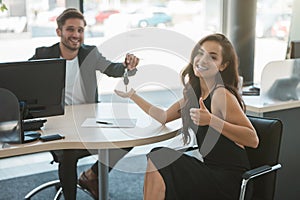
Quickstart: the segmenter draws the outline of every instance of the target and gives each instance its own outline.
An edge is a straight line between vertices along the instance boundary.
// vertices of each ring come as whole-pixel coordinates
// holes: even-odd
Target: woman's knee
[[[144,193],[145,197],[148,197],[145,199],[153,199],[154,196],[157,199],[164,199],[165,195],[166,187],[164,180],[162,176],[150,159],[148,159],[147,167],[147,171],[145,175],[144,184]]]
[[[165,167],[169,165],[178,159],[182,156],[182,153],[179,152],[175,150],[171,149],[167,147],[158,147],[160,148],[155,148],[151,150],[151,152],[147,154],[148,161],[150,159],[156,167],[156,168],[160,169]]]

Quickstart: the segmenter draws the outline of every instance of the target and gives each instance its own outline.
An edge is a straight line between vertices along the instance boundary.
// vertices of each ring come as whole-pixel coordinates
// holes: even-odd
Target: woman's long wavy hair
[[[199,107],[198,101],[201,95],[201,91],[200,82],[199,78],[194,74],[193,65],[194,58],[197,56],[199,50],[204,42],[209,41],[214,41],[220,44],[222,48],[222,58],[223,56],[222,64],[226,64],[228,66],[223,71],[219,71],[221,78],[225,88],[229,90],[237,99],[241,107],[245,112],[245,105],[243,101],[241,96],[238,91],[238,82],[239,78],[238,69],[238,57],[236,52],[233,46],[229,40],[222,34],[217,33],[209,35],[201,39],[195,46],[192,51],[189,64],[184,68],[181,74],[181,80],[184,86],[183,97],[184,95],[184,105],[181,110],[182,114],[183,126],[182,130],[183,134],[183,138],[185,143],[190,143],[190,136],[188,130],[191,126],[192,120],[191,122],[189,109],[196,106]],[[215,80],[219,83],[220,83],[220,80]]]

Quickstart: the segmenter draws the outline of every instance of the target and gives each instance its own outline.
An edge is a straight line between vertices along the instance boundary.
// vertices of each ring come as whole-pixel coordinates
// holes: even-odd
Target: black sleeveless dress
[[[196,134],[198,146],[201,147],[199,151],[203,157],[203,162],[193,157],[169,148],[165,147],[154,148],[147,156],[154,164],[163,178],[166,186],[166,199],[175,200],[195,200],[199,199],[208,200],[237,200],[240,192],[241,177],[244,172],[250,168],[250,167],[246,151],[224,136],[208,126],[198,126],[190,125]],[[203,101],[208,109],[211,110],[211,100],[210,96]],[[247,190],[251,190],[247,185]],[[248,191],[247,196],[251,195]]]

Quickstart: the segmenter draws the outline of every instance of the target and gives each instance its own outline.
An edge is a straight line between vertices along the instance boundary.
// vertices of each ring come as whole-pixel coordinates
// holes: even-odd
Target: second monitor
[[[25,61],[14,62],[0,63],[0,88],[4,88],[9,90],[17,97],[20,106],[21,120],[23,120],[23,124],[22,129],[29,130],[37,129],[47,120],[39,120],[29,121],[25,119],[32,119],[60,115],[64,115],[65,97],[65,85],[66,63],[66,59],[49,59]],[[31,129],[26,128],[31,127]]]
[[[65,59],[46,59],[42,60],[38,60],[14,62],[4,63],[0,63],[0,87],[7,89],[14,93],[20,102],[20,106],[25,109],[23,119],[27,119],[45,117],[64,114],[65,81],[66,62]]]

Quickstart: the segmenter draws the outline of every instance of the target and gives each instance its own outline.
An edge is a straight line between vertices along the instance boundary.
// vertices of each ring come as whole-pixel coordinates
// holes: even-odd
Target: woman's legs
[[[164,181],[162,177],[153,163],[149,158],[148,160],[147,169],[144,180],[144,200],[161,200],[165,199],[165,195],[166,187]]]

